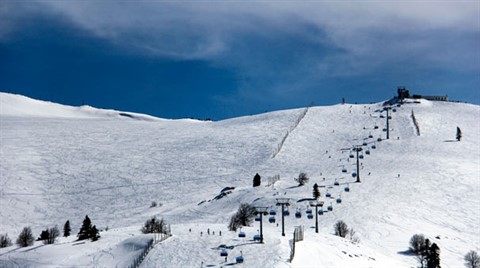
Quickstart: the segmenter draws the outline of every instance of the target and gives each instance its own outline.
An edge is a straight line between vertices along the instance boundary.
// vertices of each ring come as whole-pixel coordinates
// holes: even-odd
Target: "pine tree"
[[[65,224],[63,229],[64,233],[64,237],[66,237],[70,236],[71,232],[71,228],[69,220],[67,220]]]
[[[99,232],[95,225],[91,228],[89,236],[90,237],[92,241],[97,241],[100,237]]]
[[[12,243],[9,237],[8,236],[7,232],[6,234],[0,234],[0,248],[8,247],[12,245]]]
[[[313,197],[314,199],[318,199],[319,198],[321,194],[318,186],[316,182],[313,186]]]
[[[461,141],[462,135],[462,133],[459,127],[457,125],[457,130],[456,137],[457,141]]]
[[[84,240],[90,238],[91,231],[92,227],[91,221],[88,216],[89,215],[86,215],[81,228],[78,234],[77,233],[78,240]]]
[[[440,268],[440,250],[436,243],[433,243],[430,247],[427,253],[427,268]]]
[[[261,177],[257,172],[255,176],[254,175],[253,183],[253,187],[256,187],[261,185]]]

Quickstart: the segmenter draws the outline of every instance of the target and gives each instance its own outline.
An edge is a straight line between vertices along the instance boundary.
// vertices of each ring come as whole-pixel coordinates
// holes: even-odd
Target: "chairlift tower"
[[[316,220],[315,227],[315,232],[318,233],[318,207],[323,207],[324,202],[323,201],[319,201],[315,200],[316,201],[311,201],[310,204],[311,206],[315,206],[316,210],[315,211],[315,222]]]
[[[389,119],[391,119],[391,116],[389,116],[389,110],[393,109],[391,108],[393,107],[384,107],[384,109],[386,112],[386,139],[389,139]]]
[[[357,178],[356,182],[358,183],[362,182],[360,180],[360,170],[359,166],[360,168],[359,156],[359,152],[363,150],[362,149],[361,146],[357,146],[352,149],[356,152],[356,164]]]
[[[277,198],[277,202],[276,205],[282,207],[282,236],[285,236],[284,225],[284,209],[290,205],[289,200],[288,198]]]
[[[259,215],[260,213],[260,243],[263,243],[263,215],[268,213],[268,207],[255,207],[256,210]]]

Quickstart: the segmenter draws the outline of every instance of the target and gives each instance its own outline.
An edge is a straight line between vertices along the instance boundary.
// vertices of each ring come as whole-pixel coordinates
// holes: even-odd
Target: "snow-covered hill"
[[[215,122],[205,122],[189,120],[166,120],[138,114],[84,107],[72,107],[29,99],[22,96],[0,93],[0,233],[8,233],[13,241],[24,226],[31,226],[36,236],[45,228],[70,220],[73,231],[78,230],[86,213],[101,230],[107,228],[99,241],[79,246],[74,243],[74,237],[63,238],[55,245],[18,249],[14,246],[0,250],[0,265],[61,266],[124,266],[129,260],[124,246],[130,237],[137,237],[141,225],[151,216],[163,217],[171,225],[173,236],[155,247],[142,265],[146,267],[217,267],[231,263],[242,252],[245,259],[244,267],[331,267],[408,267],[416,265],[416,259],[407,253],[409,239],[413,234],[422,233],[440,246],[442,267],[458,267],[463,265],[463,255],[470,250],[480,250],[480,109],[477,105],[443,102],[406,103],[391,112],[390,139],[385,141],[385,112],[381,103],[366,105],[340,105],[302,109],[288,110]],[[239,239],[235,233],[227,231],[228,221],[240,203],[246,202],[279,210],[275,205],[278,197],[290,199],[290,212],[300,210],[303,214],[301,220],[291,216],[286,218],[286,237],[281,237],[281,227],[264,220],[265,245],[253,243],[250,238],[257,233],[258,222],[245,229],[248,239]],[[313,232],[314,221],[305,217],[314,182],[321,186],[322,200],[335,209],[319,217],[320,234]],[[366,142],[370,153],[361,160],[361,183],[353,183],[354,162],[345,149]],[[356,231],[361,243],[355,244],[332,235],[334,222],[341,219]],[[305,240],[296,244],[295,258],[289,263],[293,226],[305,226]],[[227,262],[219,255],[219,244],[234,245]],[[293,179],[301,172],[309,173],[310,182],[299,188]],[[251,188],[253,176],[258,172],[262,177],[262,187]],[[267,177],[280,174],[280,181],[267,187]],[[215,199],[225,187],[236,187],[227,196]],[[463,135],[462,142],[455,142],[456,126],[461,128]],[[420,137],[412,121],[412,110],[419,125]],[[337,204],[334,199],[341,196],[343,203]],[[151,209],[152,201],[162,205]],[[348,184],[351,192],[343,191]],[[324,197],[328,191],[333,198]],[[340,186],[333,186],[336,179]]]

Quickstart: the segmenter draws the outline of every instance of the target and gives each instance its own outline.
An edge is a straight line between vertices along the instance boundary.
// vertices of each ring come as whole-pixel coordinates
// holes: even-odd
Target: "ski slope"
[[[417,265],[415,257],[408,254],[408,241],[413,234],[421,233],[440,246],[442,267],[462,267],[465,252],[480,249],[480,106],[469,104],[425,101],[405,103],[390,113],[390,139],[385,141],[385,121],[382,103],[363,105],[337,105],[325,107],[310,107],[300,122],[295,124],[306,109],[287,110],[214,122],[189,120],[166,120],[145,115],[86,107],[73,107],[29,99],[23,96],[0,93],[0,220],[0,233],[8,233],[13,241],[24,226],[31,226],[35,237],[43,230],[56,224],[60,227],[69,219],[75,234],[87,213],[98,229],[106,229],[99,241],[77,245],[73,237],[61,238],[57,244],[44,246],[38,242],[33,246],[20,250],[16,246],[0,249],[0,266],[92,266],[105,267],[124,266],[139,252],[121,245],[142,244],[149,238],[140,234],[141,225],[151,216],[163,217],[171,226],[173,236],[155,247],[144,260],[143,267],[218,267],[235,263],[235,256],[244,255],[244,267],[408,267]],[[281,236],[280,216],[273,225],[264,217],[265,244],[253,243],[252,238],[259,228],[257,222],[246,228],[247,238],[239,238],[236,233],[227,231],[227,224],[240,203],[246,202],[276,210],[276,198],[289,198],[291,216],[286,217],[285,237]],[[319,217],[319,234],[315,234],[314,220],[307,219],[305,214],[314,182],[319,184],[325,206],[332,204],[334,210]],[[344,149],[367,142],[370,153],[361,160],[360,183],[354,183],[355,162]],[[332,235],[334,222],[342,220],[355,230],[361,242],[355,243]],[[294,260],[289,262],[293,229],[301,224],[305,229],[305,240],[297,243]],[[308,173],[311,181],[299,188],[293,179],[301,172]],[[233,246],[226,262],[219,254],[219,244]],[[258,172],[262,177],[262,186],[251,188],[253,176]],[[268,187],[266,177],[280,175],[280,181]],[[215,199],[225,187],[235,187],[227,196]],[[457,125],[464,134],[461,142],[454,142]],[[418,137],[412,118],[413,111],[421,132]],[[302,211],[302,219],[296,219],[293,215],[296,210]],[[277,155],[276,150],[288,131],[288,135]],[[151,209],[152,200],[161,204]],[[335,203],[337,197],[342,197],[342,204]],[[351,192],[343,191],[348,184]],[[333,198],[324,197],[328,191]]]

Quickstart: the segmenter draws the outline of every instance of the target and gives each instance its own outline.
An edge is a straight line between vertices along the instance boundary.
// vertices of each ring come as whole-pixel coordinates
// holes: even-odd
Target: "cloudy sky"
[[[329,105],[341,102],[342,98],[351,103],[370,103],[392,98],[398,86],[405,86],[413,93],[428,95],[448,95],[450,99],[480,104],[480,1],[364,1],[358,0],[340,1],[236,1],[153,1],[33,1],[2,0],[0,4],[0,91],[18,93],[36,98],[73,105],[88,104],[97,107],[139,112],[167,118],[190,117],[220,119],[275,110],[315,105]]]

